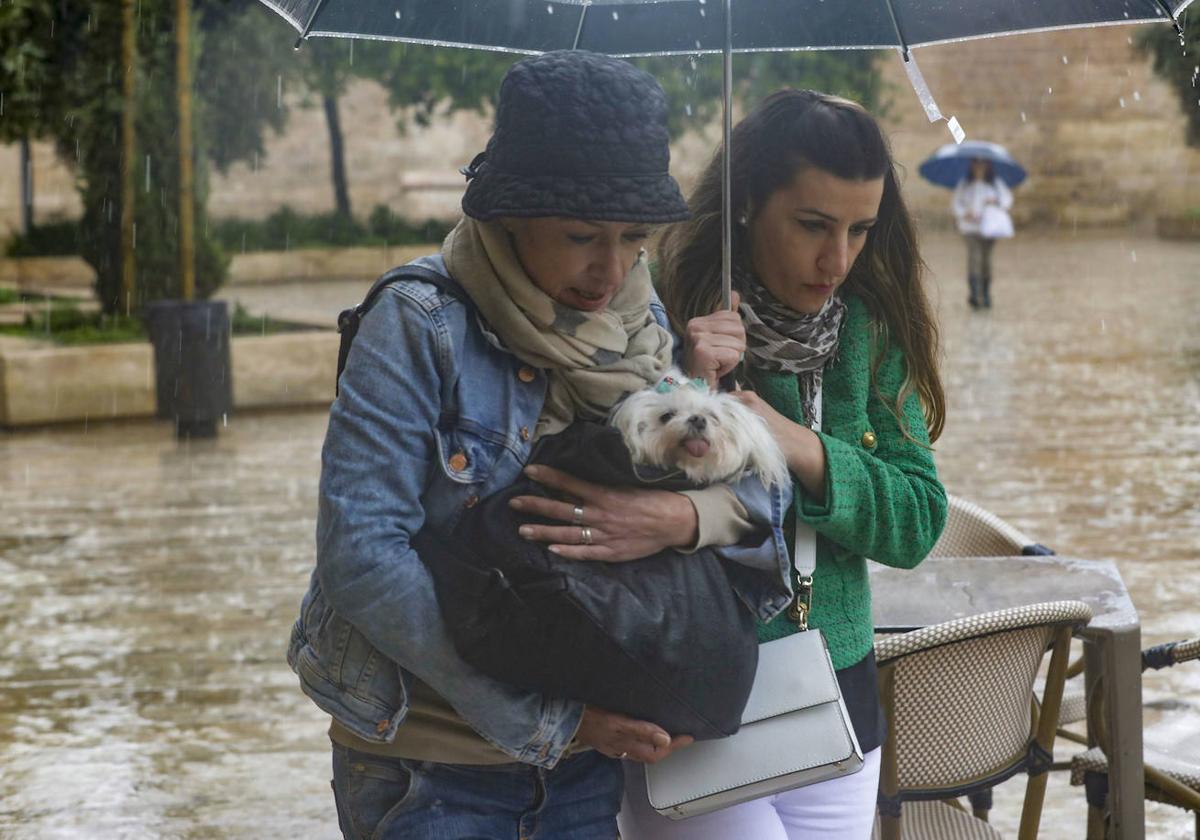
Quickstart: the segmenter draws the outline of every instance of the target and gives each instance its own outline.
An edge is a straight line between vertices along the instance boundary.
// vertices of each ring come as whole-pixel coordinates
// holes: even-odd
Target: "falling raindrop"
[[[1119,104],[1121,108],[1125,108],[1126,106],[1126,102],[1124,97],[1119,97]]]
[[[1140,92],[1138,91],[1134,91],[1133,96],[1134,101],[1136,102],[1140,102],[1141,100]]]
[[[277,77],[277,109],[282,108],[282,76],[280,73]]]
[[[353,67],[354,59],[354,39],[350,39],[349,44],[349,65]]]
[[[1106,333],[1107,328],[1106,327],[1106,320],[1101,318],[1100,324],[1101,332],[1102,334]]]
[[[615,20],[619,20],[619,12],[615,10],[612,13],[612,19]]]
[[[700,8],[699,12],[701,17],[706,17],[706,11],[704,8]]]
[[[552,5],[551,4],[547,4],[546,8],[547,14],[554,14],[554,9]]]
[[[396,20],[401,20],[402,18],[402,12],[398,9],[394,11],[394,16]]]
[[[137,248],[137,224],[135,221],[132,225],[132,247],[135,251]]]
[[[1026,123],[1027,121],[1027,117],[1026,112],[1022,111],[1020,114],[1020,116],[1022,123]]]
[[[685,113],[688,117],[692,116],[693,110],[691,103],[685,105]]]
[[[222,416],[222,423],[223,427],[227,427],[228,425],[228,420],[227,413],[223,413]]]
[[[151,156],[147,154],[145,157],[145,192],[149,192],[151,184]]]
[[[1136,251],[1131,249],[1130,253],[1131,259],[1131,261],[1135,263],[1137,262],[1137,258]]]
[[[1062,54],[1061,59],[1063,65],[1067,65],[1069,62],[1068,57],[1067,55],[1063,55]]]

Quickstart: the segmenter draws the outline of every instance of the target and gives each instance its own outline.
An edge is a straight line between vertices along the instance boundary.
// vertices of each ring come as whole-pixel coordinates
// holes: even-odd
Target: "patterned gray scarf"
[[[846,304],[837,294],[833,295],[817,314],[798,313],[778,301],[747,268],[735,265],[733,269],[733,284],[741,295],[740,311],[747,333],[747,361],[751,366],[770,371],[794,373],[797,377],[806,423],[812,425],[815,398],[819,390],[825,366],[836,359],[840,330],[846,311]]]

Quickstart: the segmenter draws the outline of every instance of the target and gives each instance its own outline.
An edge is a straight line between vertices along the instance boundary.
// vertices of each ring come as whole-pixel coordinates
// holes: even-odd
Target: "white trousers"
[[[755,800],[700,816],[674,821],[658,814],[647,802],[642,764],[625,762],[625,793],[618,821],[622,840],[870,840],[875,814],[881,755],[881,748],[876,748],[864,756],[864,767],[857,773]]]

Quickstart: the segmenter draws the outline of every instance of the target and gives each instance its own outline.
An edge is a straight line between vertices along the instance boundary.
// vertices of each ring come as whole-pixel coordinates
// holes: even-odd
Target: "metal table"
[[[1091,606],[1095,617],[1081,635],[1085,642],[1086,682],[1089,688],[1104,673],[1105,715],[1111,746],[1109,758],[1109,838],[1144,839],[1144,786],[1142,756],[1141,649],[1139,617],[1113,561],[1089,560],[1059,556],[1020,556],[1016,557],[930,557],[913,570],[899,570],[869,563],[874,617],[877,632],[903,632],[957,618],[1015,606],[1057,600],[1082,600]]]

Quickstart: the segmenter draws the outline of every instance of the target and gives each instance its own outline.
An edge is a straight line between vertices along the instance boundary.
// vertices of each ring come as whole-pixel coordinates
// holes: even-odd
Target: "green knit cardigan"
[[[849,294],[844,298],[848,308],[840,337],[837,361],[826,368],[823,378],[821,439],[826,455],[825,500],[817,501],[806,493],[799,482],[794,482],[794,516],[787,529],[790,547],[795,519],[810,524],[819,536],[809,625],[824,631],[835,669],[847,668],[865,658],[874,642],[869,584],[865,557],[898,568],[913,568],[928,554],[943,530],[947,514],[946,492],[938,479],[928,442],[927,425],[915,392],[904,403],[902,416],[913,441],[904,436],[896,417],[890,412],[905,377],[906,365],[901,350],[889,347],[871,385],[871,367],[881,348],[869,313],[861,300]],[[803,423],[796,375],[755,370],[749,375],[759,395],[783,415]],[[760,641],[782,637],[798,630],[784,613],[758,627]]]

